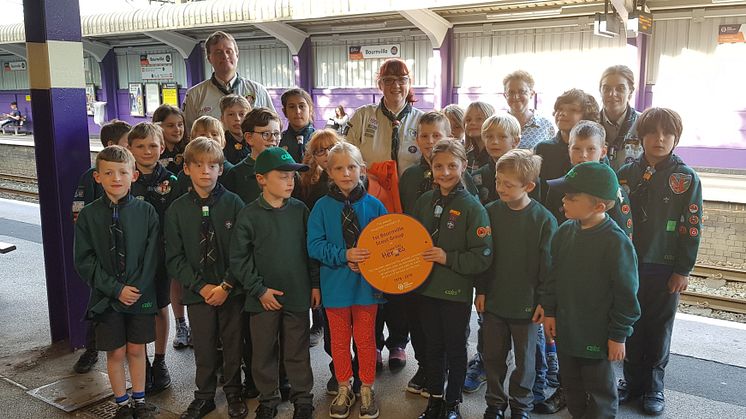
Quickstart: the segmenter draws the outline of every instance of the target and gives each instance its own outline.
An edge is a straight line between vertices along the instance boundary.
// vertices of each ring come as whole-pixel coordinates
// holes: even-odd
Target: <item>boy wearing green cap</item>
[[[169,275],[181,282],[183,287],[182,302],[187,308],[191,326],[196,368],[194,399],[181,417],[188,419],[201,418],[214,410],[219,357],[218,342],[222,342],[222,364],[224,381],[223,390],[227,399],[229,416],[233,418],[244,418],[248,413],[241,394],[242,317],[243,291],[228,269],[230,239],[239,211],[245,206],[240,198],[223,187],[217,181],[223,169],[224,156],[219,143],[206,138],[198,138],[188,144],[184,153],[185,164],[184,171],[191,179],[192,190],[175,200],[165,213],[166,261]]]
[[[607,165],[597,162],[584,162],[575,166],[564,177],[547,182],[551,188],[564,192],[563,205],[567,221],[560,226],[552,242],[552,265],[547,281],[539,287],[539,300],[545,311],[544,325],[549,335],[556,339],[568,409],[573,417],[614,418],[617,412],[618,403],[615,379],[611,361],[622,361],[625,355],[625,339],[632,334],[632,326],[641,314],[636,295],[638,287],[638,275],[634,267],[638,263],[631,240],[606,213],[615,203],[619,187],[614,171]]]
[[[285,370],[292,390],[290,396],[295,408],[293,419],[311,419],[313,414],[312,396],[313,376],[311,369],[309,347],[310,334],[309,309],[320,304],[319,266],[308,257],[305,241],[309,212],[305,204],[291,196],[295,186],[296,171],[307,171],[309,166],[296,163],[287,151],[278,147],[270,147],[259,154],[255,165],[256,179],[262,190],[261,195],[240,212],[236,221],[236,230],[231,243],[231,272],[238,278],[247,294],[244,310],[250,314],[251,343],[253,348],[251,363],[253,379],[260,394],[256,418],[269,419],[276,417],[281,398],[278,386],[280,357],[277,350],[279,336]]]

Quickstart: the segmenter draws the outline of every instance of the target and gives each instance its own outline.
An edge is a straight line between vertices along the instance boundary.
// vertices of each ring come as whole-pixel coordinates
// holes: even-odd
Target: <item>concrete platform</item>
[[[80,353],[71,353],[62,345],[49,345],[49,330],[38,206],[0,199],[0,241],[16,244],[17,250],[0,256],[0,399],[2,403],[0,417],[15,418],[56,418],[85,417],[80,413],[67,414],[26,394],[27,390],[44,385],[73,374],[72,366]],[[672,346],[673,354],[668,368],[666,394],[668,405],[664,418],[746,418],[746,325],[680,314],[677,318]],[[409,347],[410,362],[403,371],[393,375],[387,368],[377,377],[376,389],[383,419],[409,419],[417,417],[426,404],[426,399],[404,392],[405,385],[417,369]],[[173,381],[171,389],[148,399],[160,407],[162,418],[176,417],[192,400],[194,365],[193,351],[189,349],[178,351],[169,349],[167,359]],[[314,392],[317,418],[328,417],[328,406],[331,398],[324,394],[325,385],[330,376],[327,365],[330,360],[319,346],[311,349],[315,380]],[[483,388],[476,393],[465,395],[462,410],[463,418],[480,419],[485,406]],[[619,418],[644,418],[636,406],[622,406]],[[219,409],[207,418],[227,417],[224,396],[218,392]],[[279,419],[292,418],[292,407],[286,403],[281,406]],[[95,371],[106,372],[103,353]],[[566,410],[550,417],[570,418]],[[253,411],[257,401],[250,401],[249,408]],[[470,343],[471,352],[475,345],[475,334]],[[472,318],[472,330],[476,330],[476,320]]]

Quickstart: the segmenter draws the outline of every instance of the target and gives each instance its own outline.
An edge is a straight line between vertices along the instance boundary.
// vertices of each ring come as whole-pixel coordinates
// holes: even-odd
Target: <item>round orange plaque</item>
[[[359,238],[357,247],[367,249],[371,252],[370,258],[358,265],[365,280],[374,288],[388,294],[404,294],[417,288],[426,280],[432,269],[433,263],[424,261],[422,255],[424,251],[433,247],[432,240],[427,230],[415,219],[409,216],[401,214],[388,214],[375,219],[366,226]]]

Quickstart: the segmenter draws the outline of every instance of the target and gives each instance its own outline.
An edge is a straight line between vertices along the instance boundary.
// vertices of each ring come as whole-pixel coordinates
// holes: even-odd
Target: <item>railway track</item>
[[[731,297],[705,293],[690,291],[685,291],[681,293],[680,301],[684,303],[701,307],[741,314],[746,314],[746,299],[733,298]],[[746,283],[746,271],[723,267],[719,267],[697,264],[691,274],[693,276],[710,279],[721,279],[726,281],[735,282]]]
[[[12,186],[21,184],[26,185],[37,185],[38,183],[35,177],[22,176],[0,173],[0,194],[12,196],[16,196],[38,200],[38,192],[36,191],[21,189]]]

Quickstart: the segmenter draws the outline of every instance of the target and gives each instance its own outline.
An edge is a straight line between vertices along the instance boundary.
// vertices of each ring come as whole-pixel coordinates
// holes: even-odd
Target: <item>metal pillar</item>
[[[297,54],[292,55],[294,66],[294,79],[297,86],[303,89],[310,94],[313,87],[313,63],[312,50],[310,38],[306,38],[303,42]]]
[[[644,34],[638,34],[636,43],[637,49],[637,62],[639,66],[638,71],[638,77],[636,89],[636,101],[635,101],[637,110],[641,112],[651,105],[649,103],[652,97],[647,97],[652,93],[648,91],[647,78],[647,69],[648,57],[647,53],[649,41],[649,36]]]
[[[82,65],[83,53],[78,0],[24,0],[24,16],[27,45],[31,106],[34,119],[34,134],[48,303],[52,342],[66,340],[72,349],[84,345],[85,327],[83,319],[89,292],[88,288],[75,272],[72,260],[73,226],[71,215],[72,199],[79,177],[90,165],[84,74]]]
[[[112,48],[104,57],[100,64],[101,79],[103,96],[102,100],[107,102],[106,109],[106,120],[110,121],[117,118],[119,114],[118,109],[118,98],[117,92],[119,88],[117,61],[116,54]]]
[[[440,47],[433,50],[434,57],[439,57],[440,65],[440,76],[436,77],[435,84],[436,89],[435,93],[436,97],[436,101],[435,106],[441,109],[453,102],[454,71],[452,48],[453,40],[453,29],[449,27]]]
[[[205,59],[204,55],[204,51],[201,43],[198,43],[192,50],[187,59],[185,59],[187,86],[180,86],[185,88],[189,88],[205,80],[205,67],[204,63]]]

